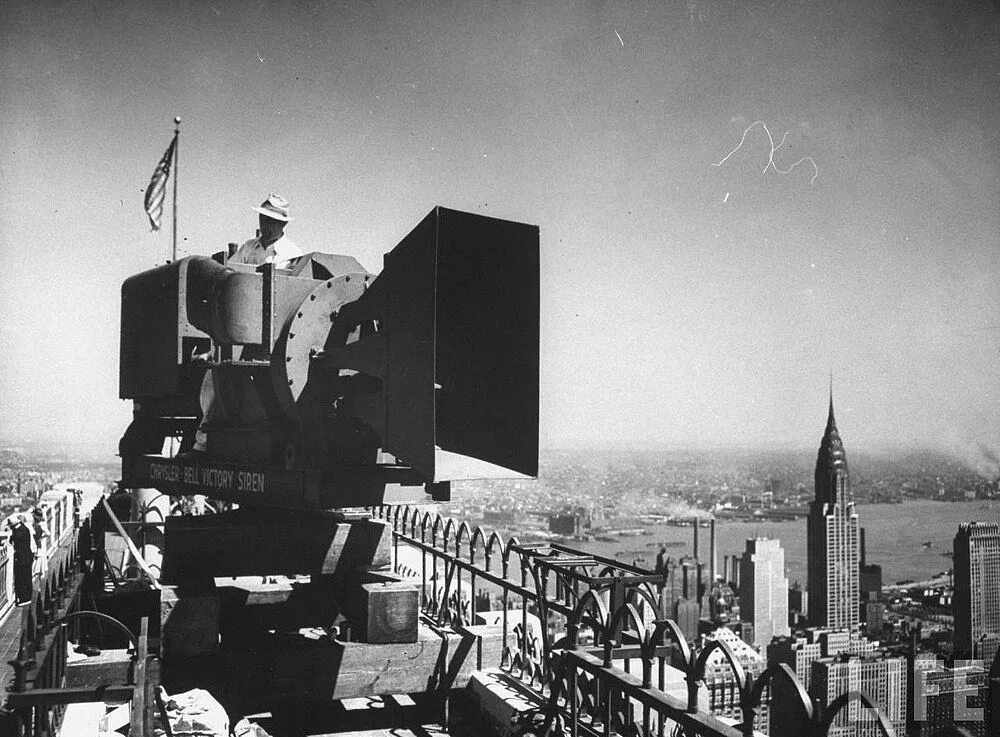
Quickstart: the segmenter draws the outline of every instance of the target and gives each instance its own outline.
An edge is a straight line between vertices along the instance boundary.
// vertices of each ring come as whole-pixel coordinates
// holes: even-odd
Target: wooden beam
[[[386,484],[399,484],[403,487],[395,490],[394,503],[419,503],[428,501],[425,479],[406,466],[380,464],[327,470],[296,470],[218,459],[189,460],[151,455],[129,455],[122,456],[122,477],[124,488],[155,488],[169,495],[204,494],[211,498],[238,503],[242,506],[266,509],[307,510],[379,506],[387,502]]]
[[[39,688],[30,689],[23,692],[10,692],[7,696],[6,707],[16,709],[59,704],[102,702],[124,702],[132,699],[134,686],[128,685],[104,685],[95,687]]]
[[[127,649],[117,648],[115,649],[104,649],[97,655],[89,656],[84,659],[67,662],[65,686],[74,688],[95,689],[103,685],[112,684],[121,684],[127,682],[132,655]]]
[[[421,621],[416,642],[399,644],[346,643],[334,640],[314,641],[291,635],[274,636],[240,652],[223,652],[223,668],[228,687],[256,709],[291,701],[319,701],[385,694],[443,691],[465,687],[474,671],[499,665],[503,646],[501,626],[475,626],[454,630],[437,630]]]
[[[269,630],[287,631],[305,627],[326,627],[342,616],[348,620],[350,628],[349,640],[368,643],[385,643],[416,642],[417,636],[419,593],[416,587],[387,572],[357,572],[341,577],[322,576],[303,581],[281,580],[275,583],[262,583],[260,579],[243,578],[229,583],[222,579],[217,580],[220,605],[220,631],[223,647],[248,642]]]
[[[219,630],[223,648],[240,647],[245,643],[254,641],[269,630],[287,631],[305,627],[321,627],[331,625],[339,615],[334,599],[332,582],[323,576],[312,580],[291,581],[282,579],[275,583],[262,583],[260,578],[252,579],[244,578],[231,582],[219,580],[220,620]]]
[[[129,734],[147,735],[153,732],[154,698],[154,692],[158,684],[151,671],[148,647],[148,618],[143,617],[140,626],[140,633],[136,655],[135,685],[132,703]]]
[[[274,574],[339,575],[348,572],[389,566],[391,559],[392,531],[389,523],[370,519],[347,522],[334,513],[242,509],[220,514],[197,517],[170,517],[166,519],[162,579],[169,584],[192,579]]]

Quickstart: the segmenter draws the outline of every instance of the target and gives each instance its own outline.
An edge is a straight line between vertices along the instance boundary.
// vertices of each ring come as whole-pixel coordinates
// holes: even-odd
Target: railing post
[[[568,676],[568,697],[570,709],[570,737],[578,737],[579,731],[579,713],[577,691],[577,672],[576,663],[571,654],[567,652],[564,662],[569,671]]]
[[[427,553],[423,546],[421,546],[421,577],[422,581],[421,590],[421,607],[426,610],[428,605],[427,584],[427,570],[426,559]],[[420,534],[420,542],[425,543],[426,524],[425,526],[426,516],[423,516],[421,521]]]
[[[476,559],[476,551],[475,549],[477,536],[481,538],[482,534],[481,528],[477,527],[471,534],[469,543],[470,583],[470,606],[468,623],[472,625],[476,624],[477,610],[477,592]]]

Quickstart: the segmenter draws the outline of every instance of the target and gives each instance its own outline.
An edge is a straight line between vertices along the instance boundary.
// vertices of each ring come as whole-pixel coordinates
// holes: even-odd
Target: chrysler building
[[[856,630],[859,622],[859,533],[858,518],[850,488],[849,472],[844,449],[835,421],[831,388],[828,420],[818,453],[815,475],[815,499],[810,505],[807,542],[809,618],[815,626],[844,630]]]

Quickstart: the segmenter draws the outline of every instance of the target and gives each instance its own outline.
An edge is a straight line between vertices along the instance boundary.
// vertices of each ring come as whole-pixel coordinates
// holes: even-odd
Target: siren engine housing
[[[190,257],[132,276],[122,287],[120,397],[134,400],[135,418],[120,442],[124,476],[131,486],[152,486],[171,493],[194,493],[205,468],[261,473],[271,487],[259,497],[230,488],[197,491],[245,503],[316,508],[377,505],[387,501],[387,484],[397,495],[392,501],[423,500],[425,485],[434,497],[447,497],[447,483],[456,479],[532,477],[538,472],[539,228],[437,207],[384,258],[383,272],[374,277],[352,257],[315,253],[298,258],[286,270]],[[208,455],[186,464],[163,453],[166,437],[180,437],[180,451],[190,449],[200,423],[208,438]],[[216,396],[209,417],[201,418],[199,394],[210,391]]]

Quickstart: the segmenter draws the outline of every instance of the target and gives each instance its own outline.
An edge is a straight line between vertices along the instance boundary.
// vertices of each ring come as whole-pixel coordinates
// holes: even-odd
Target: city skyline
[[[968,4],[812,6],[779,2],[748,9],[737,3],[637,4],[451,7],[443,4],[299,7],[218,3],[184,9],[167,4],[95,5],[12,2],[0,9],[5,61],[0,226],[4,355],[0,362],[0,436],[101,439],[112,447],[128,423],[129,407],[117,399],[118,290],[123,279],[169,256],[169,196],[163,231],[151,235],[141,205],[143,192],[180,115],[180,254],[212,252],[253,235],[252,207],[274,190],[292,201],[291,237],[305,249],[351,253],[374,272],[386,252],[435,204],[538,224],[542,235],[542,447],[805,447],[829,368],[837,377],[841,425],[857,449],[930,445],[995,471],[1000,439],[1000,333],[995,308],[1000,272],[1000,219],[990,197],[1000,184],[995,125],[996,11]]]
[[[728,575],[734,571],[726,556],[721,581],[714,581],[717,535],[715,520],[709,524],[706,556],[699,527],[688,528],[695,557],[684,557],[674,569],[660,596],[659,607],[668,610],[696,655],[714,640],[723,640],[752,678],[781,661],[792,669],[820,712],[848,692],[864,691],[899,733],[933,736],[938,728],[961,720],[973,735],[988,734],[983,718],[987,698],[1000,705],[1000,680],[989,680],[988,668],[998,643],[1000,527],[995,523],[960,524],[954,547],[955,582],[920,583],[907,589],[889,586],[883,599],[881,577],[859,588],[875,593],[879,604],[891,616],[873,632],[870,619],[861,627],[841,621],[816,621],[806,628],[802,619],[793,615],[794,627],[788,627],[788,579],[783,575],[784,553],[778,539],[747,538],[735,583]],[[815,470],[815,504],[822,506],[824,523],[830,519],[830,507],[852,506],[853,494],[844,443],[840,437],[831,399]],[[801,689],[781,678],[771,684],[772,702],[762,701],[756,712],[756,728],[777,735],[802,731]],[[738,720],[742,694],[720,651],[713,653],[706,664],[706,699],[700,708]],[[879,732],[855,704],[847,706],[830,729],[831,737],[872,737]],[[829,546],[823,551],[809,550],[826,570],[852,564],[851,545]],[[833,514],[826,539],[843,543],[857,526],[846,529],[844,516]],[[876,527],[899,546],[904,536],[885,534],[890,530],[901,532],[902,513]],[[971,593],[972,627],[963,628],[962,592]],[[941,618],[954,591],[955,627],[942,626]],[[852,605],[849,584],[840,587],[834,609]],[[534,543],[521,515],[512,515],[523,543]],[[969,666],[963,661],[965,641],[972,639],[972,655],[988,662]],[[862,535],[860,559],[852,562],[864,566],[865,539]],[[455,524],[434,522],[436,529],[455,530]],[[982,487],[992,501],[1000,487]],[[584,531],[578,519],[573,522],[574,535]],[[800,519],[790,523],[797,527],[813,526]],[[649,615],[640,600],[640,621]],[[932,537],[926,524],[922,525],[923,538]],[[978,510],[993,506],[975,501]],[[723,540],[731,536],[731,528],[722,532]],[[657,556],[657,570],[667,561]],[[682,673],[673,681],[683,686]],[[678,578],[686,587],[678,593]]]

